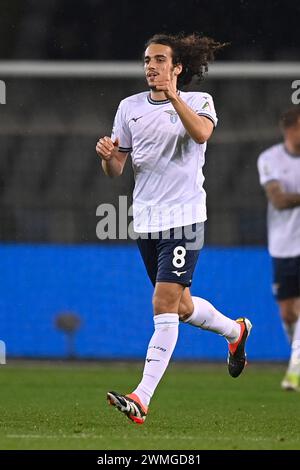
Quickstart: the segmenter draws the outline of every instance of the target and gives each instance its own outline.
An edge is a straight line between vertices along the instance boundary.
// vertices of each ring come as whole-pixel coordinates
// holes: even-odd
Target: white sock
[[[154,316],[154,322],[155,330],[148,347],[142,380],[133,392],[139,397],[142,403],[148,406],[152,396],[167,367],[177,341],[178,335],[179,315],[174,313],[165,313]]]
[[[229,343],[233,343],[237,341],[240,335],[241,327],[237,322],[225,316],[215,309],[215,307],[206,300],[198,297],[192,297],[194,306],[194,310],[192,314],[185,322],[188,323],[199,328],[215,332],[222,336],[224,336]]]
[[[283,319],[282,324],[282,325],[288,339],[290,346],[292,343],[295,330],[295,328],[297,321],[292,323],[286,323]]]
[[[300,375],[300,315],[295,323],[294,334],[292,339],[291,350],[291,354],[288,369],[288,373],[290,373]]]

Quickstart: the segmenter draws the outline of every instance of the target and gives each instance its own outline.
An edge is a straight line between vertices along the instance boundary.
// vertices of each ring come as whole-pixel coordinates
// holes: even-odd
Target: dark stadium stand
[[[120,179],[112,180],[104,176],[95,152],[95,143],[100,135],[109,134],[115,112],[119,101],[124,97],[144,89],[143,80],[131,79],[122,80],[118,79],[78,80],[44,79],[27,80],[19,78],[10,82],[11,98],[8,106],[2,108],[3,123],[0,136],[1,150],[0,168],[1,180],[1,238],[5,240],[14,239],[16,230],[18,241],[79,242],[96,242],[96,208],[100,203],[109,202],[117,205],[119,195],[130,195],[134,184],[130,161]],[[289,104],[290,84],[288,80],[214,80],[208,78],[200,87],[213,95],[220,122],[208,146],[204,173],[206,178],[205,187],[208,193],[208,205],[209,221],[206,232],[206,243],[228,245],[262,243],[265,239],[265,226],[264,221],[265,201],[258,182],[256,160],[260,151],[280,139],[276,121],[280,111]]]

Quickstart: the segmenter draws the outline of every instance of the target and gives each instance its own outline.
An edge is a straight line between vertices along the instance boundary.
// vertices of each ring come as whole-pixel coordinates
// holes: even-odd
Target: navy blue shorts
[[[198,258],[200,250],[203,246],[204,240],[204,223],[196,223],[188,226],[175,228],[160,232],[144,234],[140,234],[137,243],[147,271],[149,277],[153,285],[157,282],[166,282],[177,283],[189,288],[191,284],[194,271]]]
[[[297,257],[289,258],[272,258],[273,264],[273,272],[274,276],[273,281],[273,293],[277,300],[285,300],[291,298],[300,297],[300,256]]]

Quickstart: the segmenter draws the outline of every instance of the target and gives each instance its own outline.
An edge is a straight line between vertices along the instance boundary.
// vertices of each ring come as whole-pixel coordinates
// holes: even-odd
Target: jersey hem
[[[187,221],[183,224],[178,222],[178,223],[173,224],[170,226],[169,224],[161,227],[155,226],[157,227],[150,227],[148,226],[143,230],[140,228],[137,229],[134,224],[134,231],[137,233],[154,233],[172,229],[175,228],[183,227],[191,225],[195,223],[201,223],[206,221],[208,217],[203,217],[200,219],[189,221]]]

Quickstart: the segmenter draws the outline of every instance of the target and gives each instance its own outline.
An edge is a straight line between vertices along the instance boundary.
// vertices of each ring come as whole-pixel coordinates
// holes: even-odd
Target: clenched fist
[[[99,139],[97,143],[96,148],[97,155],[103,159],[103,160],[108,161],[112,159],[114,155],[118,150],[119,146],[119,141],[117,137],[114,143],[109,137],[105,136],[105,137]]]

